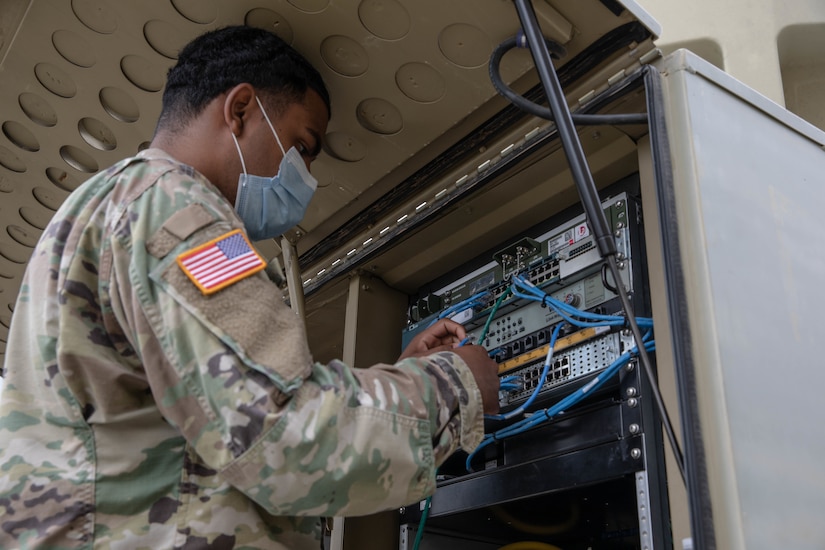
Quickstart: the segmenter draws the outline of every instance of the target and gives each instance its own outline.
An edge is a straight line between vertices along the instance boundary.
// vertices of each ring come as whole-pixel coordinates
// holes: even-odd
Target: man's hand
[[[496,414],[499,410],[498,392],[499,388],[498,367],[497,363],[490,358],[486,349],[478,345],[468,345],[457,347],[466,337],[466,332],[462,325],[447,319],[442,319],[416,336],[410,343],[401,355],[399,361],[406,358],[423,356],[442,351],[450,351],[459,355],[469,367],[481,392],[484,412],[488,414]]]
[[[466,336],[466,331],[462,325],[448,319],[442,319],[415,336],[399,357],[399,361],[411,357],[418,357],[442,351],[452,351]]]

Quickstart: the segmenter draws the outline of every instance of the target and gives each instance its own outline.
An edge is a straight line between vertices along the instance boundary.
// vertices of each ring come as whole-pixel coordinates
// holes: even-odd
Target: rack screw
[[[634,435],[639,433],[640,431],[640,427],[638,424],[634,423],[629,426],[629,432]]]
[[[630,408],[635,408],[638,404],[638,400],[635,398],[632,398],[628,399],[627,403]]]
[[[630,454],[633,459],[637,459],[641,458],[642,454],[640,449],[638,448],[635,448],[631,449]]]
[[[626,393],[628,397],[632,397],[636,396],[637,392],[636,388],[634,387],[628,387],[626,391]]]

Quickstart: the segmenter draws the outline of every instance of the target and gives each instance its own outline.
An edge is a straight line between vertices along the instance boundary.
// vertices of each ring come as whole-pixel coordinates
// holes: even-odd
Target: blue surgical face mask
[[[277,237],[300,222],[317,187],[317,180],[310,174],[302,157],[295,147],[286,152],[275,130],[259,99],[255,97],[275,138],[284,155],[277,174],[271,178],[247,174],[244,159],[234,132],[232,136],[241,159],[243,172],[240,176],[235,204],[236,211],[243,222],[249,236],[254,241]]]

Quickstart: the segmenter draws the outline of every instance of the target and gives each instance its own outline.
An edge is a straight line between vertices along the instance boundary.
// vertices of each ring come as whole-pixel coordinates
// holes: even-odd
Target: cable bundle
[[[581,328],[606,326],[613,327],[625,327],[627,320],[622,316],[608,315],[585,312],[550,296],[522,276],[514,275],[508,292],[518,298],[542,302],[549,307],[565,320],[554,327],[539,380],[534,390],[526,401],[516,409],[504,414],[486,416],[491,420],[509,420],[524,415],[535,400],[543,387],[552,362],[555,344],[562,327],[566,324]],[[466,463],[467,470],[472,471],[472,460],[480,450],[494,442],[520,434],[547,422],[554,417],[568,410],[601,386],[620,371],[622,367],[628,364],[638,352],[639,348],[635,347],[623,354],[585,385],[579,388],[549,408],[537,411],[522,419],[508,426],[487,434],[473,453],[468,456]],[[643,343],[646,351],[654,351],[655,343],[652,339],[652,319],[643,317],[635,319],[639,326],[647,329]],[[502,386],[505,390],[512,385],[516,377],[510,376],[502,380]],[[491,311],[490,318],[495,314],[495,309]]]

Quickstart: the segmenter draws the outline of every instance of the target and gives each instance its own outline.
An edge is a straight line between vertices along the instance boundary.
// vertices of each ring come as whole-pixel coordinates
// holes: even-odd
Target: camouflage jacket
[[[435,490],[435,468],[458,447],[473,450],[482,436],[481,399],[470,371],[456,354],[445,352],[357,371],[339,362],[313,364],[300,322],[262,271],[248,273],[207,296],[181,260],[243,228],[230,203],[203,176],[158,150],[148,150],[95,176],[71,194],[43,234],[31,260],[16,305],[5,361],[5,381],[0,399],[0,548],[320,548],[320,517],[367,514],[416,502]]]

